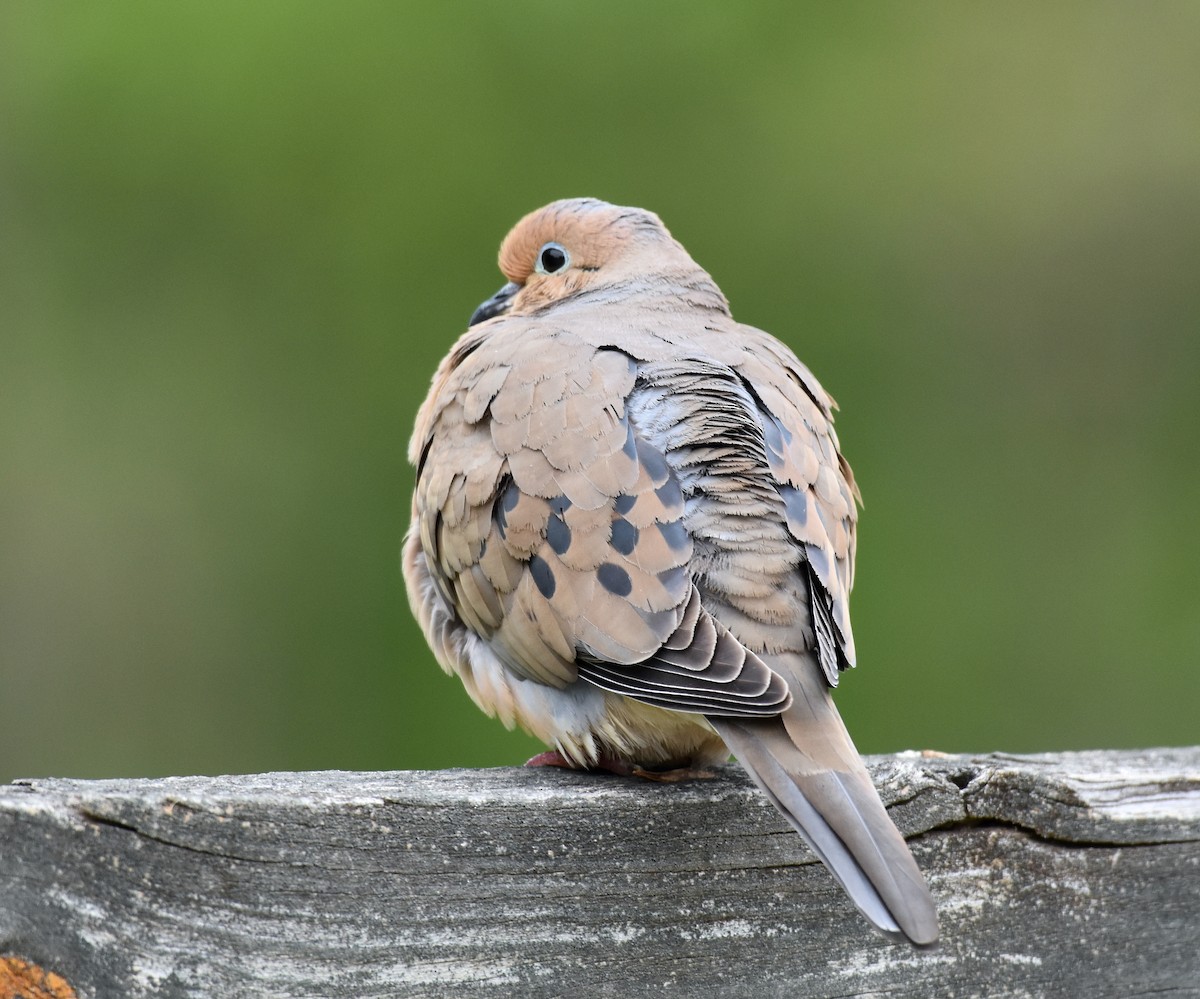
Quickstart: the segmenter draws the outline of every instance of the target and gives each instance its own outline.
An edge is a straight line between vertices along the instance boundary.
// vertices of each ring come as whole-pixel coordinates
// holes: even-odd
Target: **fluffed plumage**
[[[853,575],[858,492],[832,426],[833,401],[791,350],[766,333],[734,322],[723,294],[652,213],[587,199],[555,202],[523,218],[501,245],[500,265],[509,283],[483,305],[439,368],[419,414],[409,453],[418,473],[403,564],[411,603],[438,660],[485,712],[540,737],[574,767],[616,759],[643,768],[693,767],[724,760],[732,752],[880,930],[924,946],[937,941],[937,918],[930,894],[905,842],[892,824],[831,700],[829,689],[855,659],[848,604]]]

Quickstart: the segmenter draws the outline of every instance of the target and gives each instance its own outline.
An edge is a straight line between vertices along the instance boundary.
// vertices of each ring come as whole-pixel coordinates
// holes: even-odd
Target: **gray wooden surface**
[[[1027,756],[871,758],[874,777],[931,882],[943,921],[941,948],[924,954],[876,936],[758,792],[731,766],[715,780],[673,786],[548,770],[280,774],[111,781],[31,780],[0,787],[0,955],[19,956],[64,979],[83,997],[649,996],[1200,996],[1200,748]]]

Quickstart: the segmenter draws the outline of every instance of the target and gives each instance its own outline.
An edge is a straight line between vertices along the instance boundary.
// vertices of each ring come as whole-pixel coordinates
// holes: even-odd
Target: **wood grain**
[[[27,963],[85,999],[116,997],[648,996],[1200,996],[1200,748],[1027,756],[898,756],[869,758],[873,777],[931,883],[944,926],[941,948],[924,954],[874,935],[798,838],[740,772],[730,767],[713,780],[673,786],[547,770],[279,774],[110,781],[31,780],[0,787],[0,956]]]

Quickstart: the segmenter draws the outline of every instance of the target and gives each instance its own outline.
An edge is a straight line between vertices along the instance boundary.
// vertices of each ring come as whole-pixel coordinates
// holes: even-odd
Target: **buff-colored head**
[[[723,304],[716,287],[652,212],[637,208],[616,206],[592,198],[558,200],[523,217],[503,240],[499,255],[499,266],[509,283],[476,310],[471,325],[502,314],[528,315],[590,290],[644,280],[665,287],[678,280],[694,288],[697,283],[707,284]]]

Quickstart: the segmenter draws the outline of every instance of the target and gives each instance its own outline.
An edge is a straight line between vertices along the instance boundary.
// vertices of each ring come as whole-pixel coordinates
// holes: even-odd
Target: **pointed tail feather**
[[[902,836],[891,821],[829,697],[817,666],[790,657],[784,672],[794,695],[794,705],[781,716],[770,720],[709,719],[740,762],[837,879],[865,916],[884,933],[925,947],[938,941],[937,915],[926,883]]]

